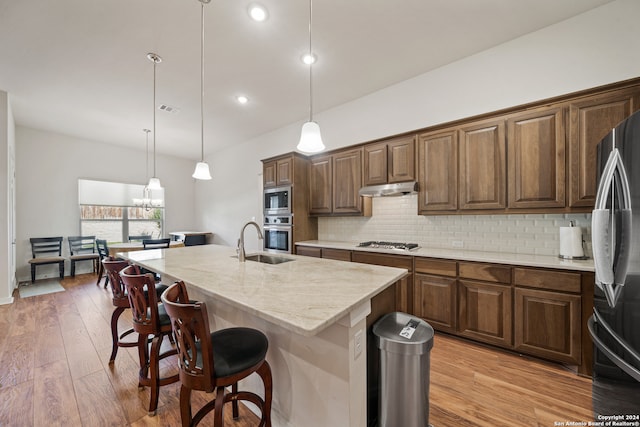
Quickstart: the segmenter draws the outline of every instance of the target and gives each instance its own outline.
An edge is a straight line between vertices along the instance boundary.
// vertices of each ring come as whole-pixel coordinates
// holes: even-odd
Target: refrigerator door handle
[[[637,381],[640,382],[640,370],[626,361],[607,346],[596,333],[595,328],[596,323],[619,344],[630,357],[640,366],[640,354],[636,351],[610,327],[610,325],[602,318],[597,309],[594,308],[594,314],[588,319],[588,328],[594,344],[617,366]]]
[[[613,308],[616,304],[625,282],[630,259],[632,227],[631,196],[627,174],[619,152],[617,148],[613,148],[601,176],[592,217],[593,254],[596,273],[596,283],[605,293],[608,303]],[[610,207],[606,206],[610,201]]]

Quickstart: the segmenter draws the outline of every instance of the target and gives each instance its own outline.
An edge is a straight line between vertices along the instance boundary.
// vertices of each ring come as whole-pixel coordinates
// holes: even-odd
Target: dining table
[[[123,253],[127,252],[144,250],[143,242],[139,241],[132,242],[110,243],[108,249],[109,247],[109,255],[115,257],[117,253]],[[170,245],[169,248],[176,248],[185,246],[184,242],[180,241],[170,241]]]

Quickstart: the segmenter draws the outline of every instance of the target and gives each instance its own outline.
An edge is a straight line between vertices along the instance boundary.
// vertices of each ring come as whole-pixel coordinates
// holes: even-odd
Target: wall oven
[[[292,253],[292,215],[283,215],[281,216],[265,216],[264,223],[264,250],[268,252],[288,253]]]
[[[284,186],[282,187],[270,188],[264,190],[264,214],[269,216],[278,215],[291,215],[291,186]]]

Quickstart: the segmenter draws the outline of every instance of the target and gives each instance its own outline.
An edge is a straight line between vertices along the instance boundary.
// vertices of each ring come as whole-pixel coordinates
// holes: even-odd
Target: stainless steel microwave
[[[264,215],[291,215],[291,186],[284,186],[282,187],[270,188],[264,190]]]

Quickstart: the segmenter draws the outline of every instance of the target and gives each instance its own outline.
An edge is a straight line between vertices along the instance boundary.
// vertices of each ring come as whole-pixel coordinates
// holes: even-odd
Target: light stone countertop
[[[285,254],[279,255],[294,260],[275,265],[251,261],[240,263],[236,257],[235,248],[218,245],[203,245],[171,249],[162,249],[122,253],[122,257],[150,270],[182,280],[189,286],[197,287],[205,294],[301,335],[308,336],[315,335],[408,274],[406,269],[361,264]]]
[[[423,247],[416,250],[404,251],[389,249],[357,247],[358,242],[350,242],[315,240],[296,242],[296,245],[315,247],[324,247],[328,248],[400,255],[426,257],[456,260],[503,264],[558,269],[594,272],[593,259],[581,260],[564,260],[557,257],[540,255],[520,254],[466,250],[462,249],[444,249]]]

